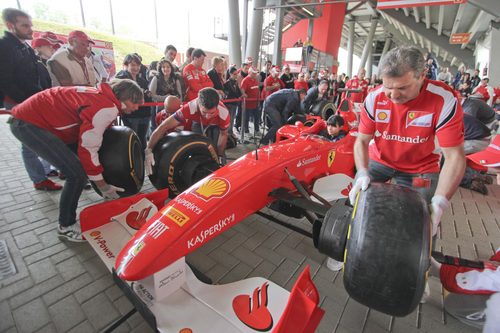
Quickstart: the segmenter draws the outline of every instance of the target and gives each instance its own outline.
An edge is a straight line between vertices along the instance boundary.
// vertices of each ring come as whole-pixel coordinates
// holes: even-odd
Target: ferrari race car
[[[169,266],[249,216],[267,206],[289,216],[307,218],[311,223],[313,242],[320,252],[344,263],[344,284],[350,296],[365,305],[390,315],[405,316],[414,310],[422,296],[430,260],[430,224],[427,206],[419,194],[409,189],[387,184],[372,184],[367,191],[360,193],[353,209],[345,204],[355,174],[353,152],[356,131],[352,129],[346,137],[337,142],[331,142],[314,133],[325,125],[321,117],[310,117],[305,124],[288,125],[279,130],[276,143],[252,151],[224,167],[218,168],[216,150],[204,136],[186,132],[171,133],[157,144],[154,151],[156,165],[151,180],[156,189],[168,188],[172,199],[149,218],[145,218],[135,226],[138,230],[122,248],[114,263],[118,277],[128,281],[142,280]]]

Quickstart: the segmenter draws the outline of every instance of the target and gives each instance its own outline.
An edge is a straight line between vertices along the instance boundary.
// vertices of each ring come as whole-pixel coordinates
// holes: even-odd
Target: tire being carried
[[[205,136],[191,132],[185,131],[170,133],[159,141],[156,145],[153,151],[155,162],[153,169],[153,173],[150,177],[152,184],[158,189],[163,189],[168,187],[172,198],[176,196],[188,188],[193,184],[219,168],[218,157],[215,149],[210,140]]]
[[[347,291],[352,298],[369,307],[387,314],[397,316],[406,316],[414,310],[420,301],[424,291],[427,273],[430,265],[431,223],[427,204],[419,193],[409,188],[388,184],[372,183],[366,191],[360,192],[355,207],[348,234],[344,267],[344,284]]]
[[[314,115],[319,116],[323,119],[326,120],[331,116],[335,114],[337,110],[336,106],[331,102],[326,100],[320,102],[313,107],[311,111]]]
[[[142,144],[134,131],[128,127],[122,126],[113,126],[105,130],[102,143],[99,152],[99,160],[104,169],[103,174],[103,178],[107,183],[124,189],[124,192],[116,192],[122,197],[130,196],[138,193],[142,187],[144,180],[144,160]],[[92,181],[91,183],[95,191],[100,195],[102,194]]]

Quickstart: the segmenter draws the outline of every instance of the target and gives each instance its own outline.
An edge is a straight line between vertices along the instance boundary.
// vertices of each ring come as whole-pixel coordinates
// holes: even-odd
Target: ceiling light
[[[303,11],[310,15],[310,16],[314,16],[313,12],[312,12],[306,8],[305,7],[301,7]]]
[[[292,25],[293,24],[289,23],[287,25],[282,28],[282,32],[284,32],[289,29]]]

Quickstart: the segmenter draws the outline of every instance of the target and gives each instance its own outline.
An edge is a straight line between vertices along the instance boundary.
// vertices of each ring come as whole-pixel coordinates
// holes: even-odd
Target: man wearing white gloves
[[[435,236],[443,213],[449,206],[449,200],[456,190],[463,176],[465,168],[465,159],[463,147],[464,137],[463,113],[461,106],[452,90],[443,82],[426,79],[424,56],[416,47],[398,47],[387,53],[381,60],[379,66],[379,75],[382,79],[383,84],[367,96],[361,116],[358,136],[354,146],[354,154],[357,171],[353,187],[349,194],[350,202],[354,204],[360,190],[365,191],[371,182],[385,182],[393,178],[397,184],[413,188],[422,194],[430,206],[433,236]],[[436,137],[445,159],[441,172],[439,166],[440,155],[435,152],[435,141]]]

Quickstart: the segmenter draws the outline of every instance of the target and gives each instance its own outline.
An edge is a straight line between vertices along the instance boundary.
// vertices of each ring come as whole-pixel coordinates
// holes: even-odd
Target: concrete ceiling
[[[361,55],[374,19],[377,23],[374,36],[374,64],[377,64],[386,41],[391,43],[390,48],[400,45],[416,45],[424,52],[430,51],[435,55],[442,66],[458,66],[463,63],[470,67],[474,67],[476,43],[489,34],[491,27],[491,22],[500,22],[500,0],[469,0],[464,4],[404,8],[380,10],[376,9],[376,0],[363,0],[357,1],[347,0],[347,14],[344,21],[341,46],[347,49],[350,22],[354,21],[355,33],[354,53],[359,56]],[[450,34],[471,32],[470,42],[463,44],[449,44]]]

